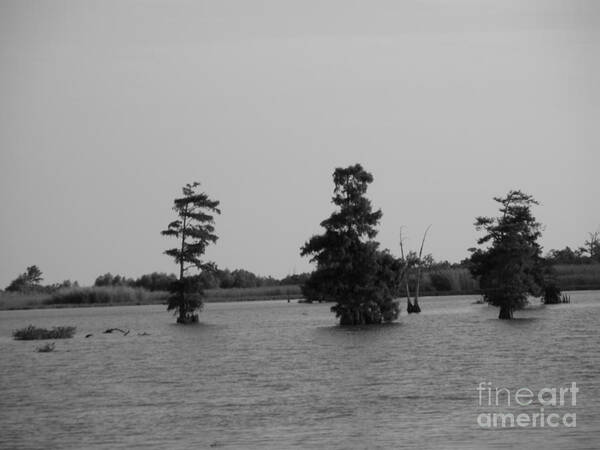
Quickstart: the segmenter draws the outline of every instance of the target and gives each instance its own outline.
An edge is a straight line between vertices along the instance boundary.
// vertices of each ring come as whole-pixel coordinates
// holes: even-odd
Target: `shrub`
[[[33,340],[56,339],[61,339],[72,338],[77,327],[54,327],[49,330],[47,329],[34,327],[32,324],[26,327],[13,332],[13,338],[16,340]]]
[[[542,301],[546,304],[556,304],[561,303],[561,292],[559,288],[555,284],[551,283],[544,287]]]

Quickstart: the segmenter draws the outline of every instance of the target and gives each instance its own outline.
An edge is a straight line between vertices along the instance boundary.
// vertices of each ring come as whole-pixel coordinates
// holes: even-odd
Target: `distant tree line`
[[[280,279],[269,276],[260,276],[243,269],[232,270],[216,268],[211,271],[206,271],[195,277],[197,285],[200,289],[262,287],[282,285],[304,285],[311,273],[292,274]],[[449,292],[457,289],[457,283],[449,269],[469,268],[470,258],[465,258],[459,262],[437,261],[429,254],[422,258],[424,274],[423,291],[428,293],[437,292]],[[600,231],[588,233],[589,237],[582,246],[573,250],[568,246],[561,250],[551,249],[545,256],[545,260],[552,265],[579,265],[600,264]],[[139,287],[151,291],[167,291],[177,276],[161,272],[153,272],[136,278],[108,273],[99,276],[95,279],[94,286],[120,286]],[[77,281],[65,280],[61,282],[42,286],[43,274],[37,265],[31,265],[4,289],[8,292],[35,293],[52,293],[60,289],[80,286]],[[462,279],[460,285],[468,286],[472,279]],[[415,281],[409,275],[409,281],[413,287]]]
[[[309,273],[294,274],[278,279],[270,276],[266,277],[257,275],[249,271],[241,269],[232,270],[215,268],[211,271],[206,271],[192,278],[196,289],[240,288],[264,287],[286,285],[302,285],[310,277]],[[153,272],[136,278],[127,277],[123,275],[115,275],[108,273],[99,276],[95,279],[94,287],[119,286],[143,288],[149,291],[168,291],[173,282],[177,281],[176,275],[162,272]],[[34,265],[29,267],[4,289],[8,292],[33,293],[53,293],[62,288],[80,287],[77,281],[66,280],[62,282],[42,286],[43,274],[38,266]]]
[[[206,270],[198,275],[190,277],[195,289],[217,289],[264,287],[284,285],[302,285],[311,274],[307,273],[289,275],[281,279],[277,279],[270,276],[266,277],[257,275],[247,270],[241,269],[232,270],[215,268],[211,270]],[[109,273],[97,277],[94,283],[95,286],[123,286],[138,287],[153,291],[168,291],[177,278],[175,274],[169,274],[161,272],[155,272],[143,275],[136,279]]]
[[[31,293],[52,293],[62,288],[78,287],[79,286],[77,281],[65,280],[60,283],[56,283],[49,285],[42,285],[43,277],[43,273],[36,264],[31,266],[27,267],[25,272],[21,274],[8,285],[5,289],[8,292]]]
[[[556,249],[550,250],[546,256],[547,261],[552,264],[595,264],[600,263],[600,231],[596,231],[588,233],[588,238],[582,246],[574,250],[568,246],[563,249],[557,250]]]

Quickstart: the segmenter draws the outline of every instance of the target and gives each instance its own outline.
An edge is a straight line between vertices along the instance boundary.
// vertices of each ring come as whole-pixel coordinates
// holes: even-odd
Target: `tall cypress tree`
[[[169,224],[166,230],[161,231],[162,235],[174,237],[178,240],[178,246],[167,250],[164,253],[172,257],[179,266],[179,276],[177,281],[173,283],[168,303],[168,310],[176,310],[178,323],[190,323],[199,321],[196,311],[202,307],[202,292],[195,282],[196,277],[188,275],[188,270],[194,268],[200,271],[210,270],[215,266],[211,263],[203,262],[200,258],[205,252],[207,246],[217,241],[218,237],[214,232],[214,217],[211,213],[220,214],[219,201],[211,200],[206,193],[196,192],[201,183],[196,182],[186,184],[182,189],[183,196],[175,199],[173,209],[176,213],[178,218]]]
[[[311,255],[311,260],[318,265],[304,286],[305,295],[337,302],[332,308],[342,325],[352,325],[376,323],[395,320],[399,314],[399,303],[393,300],[397,294],[401,269],[401,262],[386,251],[380,251],[378,243],[372,239],[377,235],[376,227],[382,216],[381,210],[373,211],[370,200],[365,197],[368,186],[373,180],[373,176],[362,168],[360,163],[346,168],[337,168],[333,173],[334,189],[333,203],[338,209],[320,224],[325,230],[324,234],[313,236],[301,249],[301,256]]]
[[[532,207],[539,204],[533,197],[518,190],[512,190],[505,197],[493,199],[501,205],[499,217],[477,217],[475,223],[476,229],[486,233],[476,242],[480,245],[488,245],[484,248],[472,249],[470,272],[479,280],[485,301],[500,308],[499,319],[513,319],[513,310],[522,308],[527,302],[528,295],[541,295],[544,284],[544,275],[545,269],[538,240],[541,236],[541,224],[537,222],[532,213]]]

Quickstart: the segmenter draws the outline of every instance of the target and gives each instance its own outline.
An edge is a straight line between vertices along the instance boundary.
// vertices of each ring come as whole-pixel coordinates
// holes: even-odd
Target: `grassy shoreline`
[[[41,294],[37,293],[27,294],[0,292],[0,310],[56,309],[60,308],[118,306],[159,305],[166,304],[169,293],[162,291],[151,292],[139,288],[119,287],[91,287],[87,288],[72,288],[59,291],[53,294]],[[204,303],[226,302],[298,299],[302,298],[300,286],[296,285],[277,286],[250,288],[212,289],[205,291]]]
[[[51,294],[24,294],[5,292],[0,292],[0,310],[17,310],[76,307],[123,306],[165,304],[169,293],[160,291],[151,292],[140,288],[118,286],[110,287],[67,288]],[[476,295],[480,293],[477,283],[463,267],[433,271],[424,274],[421,286],[421,296],[439,296]],[[205,291],[205,303],[275,300],[295,300],[303,298],[299,285],[283,285],[249,288],[210,289]],[[565,265],[555,266],[556,281],[562,291],[590,290],[600,290],[600,264],[592,265]]]

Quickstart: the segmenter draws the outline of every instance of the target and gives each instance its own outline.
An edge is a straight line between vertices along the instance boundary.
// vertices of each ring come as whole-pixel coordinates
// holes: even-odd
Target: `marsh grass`
[[[423,293],[438,294],[475,293],[479,291],[479,284],[471,275],[468,269],[464,268],[450,268],[448,269],[441,269],[433,270],[424,274],[421,288]]]
[[[71,326],[61,327],[54,327],[50,330],[29,325],[27,327],[13,331],[13,338],[16,340],[35,340],[58,339],[66,339],[71,338],[75,335],[76,327]]]
[[[302,298],[302,294],[300,286],[296,285],[281,285],[279,286],[269,286],[249,288],[210,289],[205,291],[204,302],[218,302],[241,301],[274,300],[279,299],[297,299]]]
[[[4,292],[0,293],[0,310],[27,309],[54,307],[87,306],[122,305],[163,304],[166,300],[168,293],[158,291],[151,292],[144,289],[121,286],[107,286],[105,287],[87,287],[63,288],[51,294],[12,293]]]
[[[69,288],[61,289],[50,295],[50,297],[44,300],[44,304],[49,305],[93,305],[100,304],[123,305],[135,305],[161,303],[164,299],[164,293],[151,292],[141,288],[135,288],[123,286],[108,286],[104,287],[95,287]]]
[[[49,294],[31,293],[4,292],[0,292],[0,310],[27,309],[38,308],[45,300],[49,298]]]
[[[49,298],[45,300],[45,304],[50,305],[106,304],[121,305],[164,304],[169,296],[168,292],[157,291],[151,292],[144,289],[120,286],[105,287],[77,288],[70,288],[58,291]],[[242,301],[297,298],[301,297],[300,287],[295,285],[279,286],[247,288],[210,289],[205,291],[204,302]]]
[[[135,305],[166,304],[170,293],[159,291],[151,292],[145,289],[122,286],[104,286],[98,287],[64,288],[52,294],[0,292],[0,310],[88,306]],[[479,293],[478,282],[474,279],[466,268],[447,268],[424,272],[421,284],[421,295],[458,295]],[[296,285],[281,285],[250,288],[205,289],[204,302],[222,302],[297,299],[302,298],[301,286]],[[562,290],[600,289],[600,264],[555,266],[556,285]],[[414,292],[414,279],[410,281],[412,294]]]
[[[24,294],[1,292],[0,297],[0,310],[87,306],[133,305],[166,304],[169,294],[168,292],[158,291],[151,292],[142,288],[136,288],[120,286],[106,286],[100,287],[65,288],[51,294]],[[297,299],[302,297],[300,286],[296,285],[275,286],[248,288],[211,289],[205,291],[204,302],[253,301],[262,300],[289,299]]]
[[[421,288],[422,295],[440,295],[475,294],[479,293],[479,283],[471,275],[468,269],[464,268],[451,268],[447,269],[439,269],[424,273]],[[554,266],[555,278],[557,287],[562,291],[573,290],[591,290],[600,289],[600,264],[591,264],[587,265],[558,265]],[[414,290],[413,282],[410,287]]]
[[[580,265],[558,265],[554,266],[556,279],[557,284],[561,290],[567,290],[600,289],[600,264],[582,264]]]

